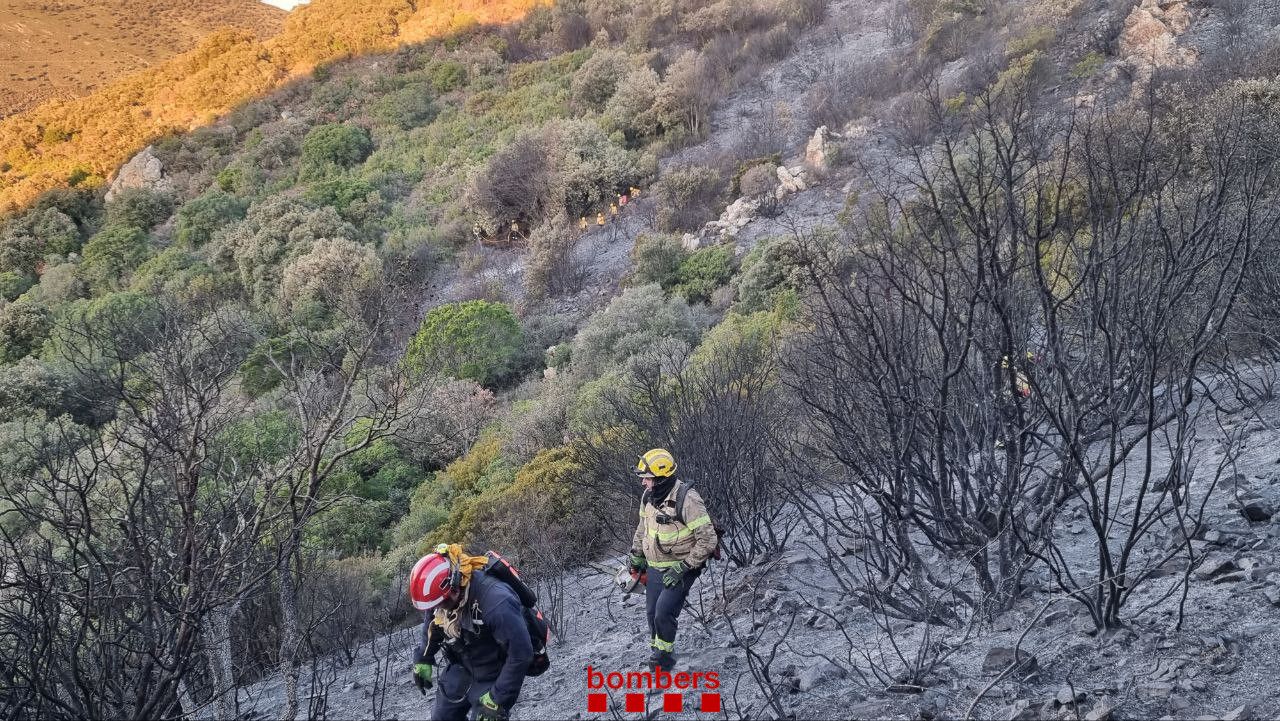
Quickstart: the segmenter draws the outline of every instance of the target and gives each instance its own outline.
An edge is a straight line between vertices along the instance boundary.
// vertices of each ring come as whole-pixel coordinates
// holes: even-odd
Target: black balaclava
[[[663,500],[668,496],[677,480],[674,474],[672,476],[666,477],[655,477],[652,490],[650,496],[650,504],[656,507]]]

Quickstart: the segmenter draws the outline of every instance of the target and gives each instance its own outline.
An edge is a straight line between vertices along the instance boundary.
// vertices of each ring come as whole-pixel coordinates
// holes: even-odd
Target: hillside
[[[203,37],[196,48],[144,70],[109,83],[84,98],[51,101],[0,121],[0,210],[12,210],[27,204],[44,190],[69,185],[98,183],[145,144],[168,133],[188,131],[331,60],[395,47],[488,24],[513,21],[538,4],[535,0],[443,2],[320,0],[288,14],[282,31],[264,40],[249,32],[225,30]]]
[[[255,0],[219,0],[192,4],[157,0],[122,0],[51,2],[16,0],[0,6],[0,110],[0,117],[18,113],[50,99],[69,99],[82,96],[121,77],[163,61],[192,47],[215,30],[228,27],[246,31],[261,41],[277,33],[282,26],[285,13]]]
[[[620,597],[608,580],[630,543],[637,512],[636,457],[655,445],[669,449],[723,531],[723,558],[696,585],[676,645],[686,669],[721,672],[724,718],[1265,718],[1274,713],[1280,476],[1274,472],[1280,342],[1280,21],[1274,0],[1211,4],[1125,0],[714,0],[477,5],[315,2],[266,44],[228,33],[103,102],[97,138],[121,137],[108,158],[5,215],[0,226],[0,660],[0,714],[15,718],[419,718],[430,703],[406,682],[414,615],[404,593],[408,568],[439,541],[501,550],[536,588],[556,638],[553,671],[531,682],[513,718],[585,718],[584,665],[632,671],[646,655],[639,599]],[[3,149],[35,169],[88,151],[72,137],[56,155],[40,140]],[[189,104],[145,112],[208,87],[210,76],[236,81]]]

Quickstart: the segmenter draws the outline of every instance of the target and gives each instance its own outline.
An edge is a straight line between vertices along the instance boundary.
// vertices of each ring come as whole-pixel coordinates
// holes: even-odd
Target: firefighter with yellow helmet
[[[635,575],[646,574],[646,610],[651,640],[650,667],[669,670],[675,662],[674,649],[679,615],[693,583],[701,573],[706,563],[718,551],[718,534],[697,491],[676,477],[676,463],[672,453],[657,447],[644,454],[634,469],[645,489],[642,495],[639,521],[630,552],[630,572]]]

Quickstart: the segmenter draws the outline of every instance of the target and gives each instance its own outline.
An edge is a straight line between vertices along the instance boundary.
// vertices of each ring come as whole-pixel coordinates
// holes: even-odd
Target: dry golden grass
[[[174,0],[13,0],[0,3],[0,117],[27,109],[45,100],[77,98],[118,78],[167,59],[196,46],[201,39],[219,28],[230,27],[250,32],[262,40],[276,34],[283,25],[285,13],[255,0],[209,0],[185,4]]]
[[[445,36],[477,25],[510,23],[548,0],[316,0],[287,15],[282,32],[264,42],[243,31],[219,31],[206,38],[194,49],[110,84],[82,98],[68,101],[55,100],[0,121],[0,212],[22,206],[46,190],[66,183],[71,174],[107,176],[149,141],[168,132],[188,130],[207,123],[245,101],[264,94],[327,61],[360,54],[390,50],[400,45]]]

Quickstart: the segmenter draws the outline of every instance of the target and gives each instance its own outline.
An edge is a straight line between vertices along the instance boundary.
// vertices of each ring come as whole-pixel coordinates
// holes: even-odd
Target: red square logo
[[[683,709],[683,694],[664,694],[663,701],[663,710],[667,713],[681,713]]]
[[[625,699],[625,710],[629,713],[642,713],[645,709],[644,695],[640,693],[627,693]]]
[[[707,713],[719,713],[721,709],[720,700],[720,694],[716,693],[702,693],[700,703],[700,711]]]
[[[607,695],[602,693],[592,693],[587,695],[587,711],[590,713],[606,713],[608,709],[608,704]]]

